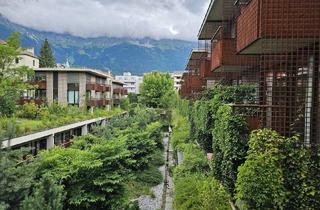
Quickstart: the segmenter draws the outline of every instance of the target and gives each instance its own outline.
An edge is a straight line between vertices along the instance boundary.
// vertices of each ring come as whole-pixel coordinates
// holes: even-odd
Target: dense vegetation
[[[129,201],[138,195],[146,192],[145,186],[155,185],[162,181],[161,173],[154,168],[164,163],[161,155],[162,124],[158,121],[160,116],[152,109],[146,109],[136,108],[129,116],[111,118],[106,127],[98,127],[94,134],[77,138],[70,148],[57,147],[40,153],[37,158],[21,156],[21,151],[1,151],[1,168],[2,174],[0,182],[0,201],[2,209],[36,209],[40,206],[47,206],[47,209],[120,209],[129,208]],[[49,186],[48,191],[44,189],[44,185]],[[42,192],[48,196],[39,196]]]
[[[308,146],[302,145],[298,137],[286,138],[268,129],[252,131],[251,136],[246,119],[257,111],[250,108],[233,109],[235,104],[253,103],[255,95],[253,86],[227,86],[217,85],[212,89],[206,90],[198,100],[190,103],[184,100],[175,103],[178,115],[174,116],[172,142],[175,149],[183,153],[183,162],[174,169],[175,181],[175,203],[176,209],[207,209],[205,205],[210,203],[210,199],[215,199],[215,207],[212,203],[210,209],[228,209],[232,207],[225,201],[229,199],[231,204],[239,209],[317,209],[320,204],[320,160],[319,147],[314,145]],[[218,195],[212,192],[212,197],[203,199],[204,194],[199,195],[203,185],[203,177],[210,178],[213,188]],[[204,156],[196,144],[200,146],[203,152],[212,152],[212,159],[209,164],[210,170],[204,165]],[[210,186],[208,179],[205,186]],[[198,171],[201,175],[194,175]],[[223,190],[219,186],[223,186]]]
[[[204,152],[195,144],[188,141],[190,125],[186,117],[182,116],[178,111],[175,111],[173,115],[173,124],[172,143],[175,150],[183,153],[183,162],[174,168],[173,172],[175,188],[174,191],[174,207],[178,210],[197,210],[201,209],[205,210],[218,209],[223,210],[230,209],[228,201],[229,197],[222,185],[212,176],[212,170]]]

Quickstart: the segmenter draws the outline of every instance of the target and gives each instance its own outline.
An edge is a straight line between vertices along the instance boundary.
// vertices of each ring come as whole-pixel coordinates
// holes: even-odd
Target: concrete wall
[[[80,73],[79,78],[79,106],[81,107],[85,107],[86,105],[86,74],[84,73]]]
[[[58,101],[61,105],[65,105],[69,104],[67,102],[67,73],[60,73],[59,71],[58,78]]]
[[[46,72],[46,82],[47,80],[46,95],[48,104],[51,104],[53,101],[53,74],[52,72],[48,72],[47,74]]]

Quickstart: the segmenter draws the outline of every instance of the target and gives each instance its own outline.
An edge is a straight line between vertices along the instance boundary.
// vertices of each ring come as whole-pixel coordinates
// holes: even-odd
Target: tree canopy
[[[0,47],[0,115],[10,115],[14,113],[17,99],[18,99],[22,91],[30,88],[28,84],[23,81],[29,75],[33,74],[33,70],[25,66],[16,67],[15,62],[18,59],[21,52],[20,45],[20,33],[12,33],[7,40],[6,44],[1,44]]]
[[[52,52],[50,45],[47,39],[44,40],[46,41],[44,41],[40,51],[39,64],[41,68],[46,67],[55,67],[55,59]]]
[[[170,99],[175,95],[174,88],[174,84],[173,80],[168,73],[153,72],[148,74],[144,75],[143,83],[141,85],[141,91],[142,102],[146,104],[149,107],[155,107],[166,108],[170,106]]]

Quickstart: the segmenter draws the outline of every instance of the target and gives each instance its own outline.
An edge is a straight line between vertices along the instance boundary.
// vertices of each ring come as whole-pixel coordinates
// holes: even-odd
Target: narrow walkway
[[[164,138],[165,156],[166,161],[165,162],[165,170],[164,185],[162,198],[162,204],[161,209],[164,210],[170,210],[174,209],[172,207],[173,198],[172,200],[173,190],[173,182],[172,177],[171,177],[169,172],[170,168],[173,164],[173,151],[170,144],[170,139],[169,134],[166,134],[166,137]]]
[[[161,173],[163,177],[163,182],[156,186],[152,187],[152,191],[154,195],[154,197],[149,195],[144,195],[139,197],[138,200],[140,210],[156,210],[163,209],[163,201],[165,200],[164,191],[165,193],[164,185],[165,187],[166,174],[167,168],[166,170],[166,165],[164,165],[158,168]],[[165,160],[167,159],[168,143],[169,139],[167,134],[165,132],[165,136],[163,139],[164,149],[165,147],[163,155]],[[165,163],[167,162],[166,160]]]

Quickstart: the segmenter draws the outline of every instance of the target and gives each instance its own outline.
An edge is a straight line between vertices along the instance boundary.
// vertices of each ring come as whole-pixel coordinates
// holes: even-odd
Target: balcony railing
[[[21,105],[33,102],[37,105],[41,105],[44,104],[46,100],[44,99],[39,98],[37,99],[21,98],[18,100],[18,104]]]
[[[110,92],[111,86],[106,84],[89,83],[88,83],[86,85],[86,90],[93,90],[99,92]]]
[[[38,81],[31,81],[28,83],[34,86],[37,86],[37,89],[47,89],[47,84],[46,80],[42,80]]]
[[[211,69],[214,71],[223,71],[227,72],[234,71],[238,71],[248,67],[254,65],[256,61],[256,56],[240,55],[237,54],[236,45],[236,39],[232,38],[223,38],[223,30],[221,29],[216,36],[220,38],[217,40],[213,40],[212,48],[211,61]]]
[[[231,105],[234,113],[236,113],[240,114],[244,116],[247,123],[247,125],[250,131],[255,130],[261,128],[262,123],[261,120],[260,114],[261,110],[260,111],[261,106],[257,104],[233,104]]]
[[[320,20],[319,9],[320,11],[320,1],[316,0],[309,0],[305,1],[297,0],[270,0],[266,1],[258,0],[251,0],[246,6],[241,5],[240,14],[237,19],[237,51],[243,54],[250,54],[273,53],[284,52],[305,46],[311,41],[312,43],[315,39],[319,40],[320,28],[319,24]]]

